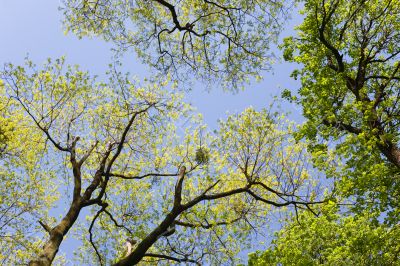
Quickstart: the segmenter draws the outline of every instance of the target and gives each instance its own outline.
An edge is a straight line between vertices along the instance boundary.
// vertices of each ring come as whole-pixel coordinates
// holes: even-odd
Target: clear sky
[[[74,35],[64,35],[61,24],[62,14],[58,9],[60,2],[55,0],[0,0],[0,65],[9,62],[16,64],[22,64],[26,55],[38,65],[42,64],[48,57],[55,58],[65,55],[68,64],[79,64],[82,69],[89,70],[92,75],[104,75],[112,55],[111,46],[98,38],[78,40]],[[295,91],[300,85],[289,77],[295,66],[287,63],[277,63],[274,67],[274,73],[265,73],[263,82],[250,84],[245,90],[235,94],[228,92],[223,92],[220,88],[208,91],[199,84],[186,96],[186,101],[192,103],[203,116],[206,123],[212,128],[216,128],[217,120],[225,118],[227,113],[238,113],[250,105],[258,109],[269,106],[273,96],[280,95],[281,91],[285,88]],[[134,54],[127,54],[124,69],[139,77],[144,76],[149,69],[145,66],[140,65]],[[291,112],[290,118],[298,121],[302,121],[300,108],[287,103],[282,105],[282,109],[286,112]],[[74,244],[69,241],[62,244],[61,251],[66,252],[71,256]],[[294,19],[287,24],[287,29],[291,29],[300,22],[300,18],[294,15]],[[293,34],[293,30],[285,30],[282,36]],[[275,53],[280,54],[277,49]]]
[[[62,13],[58,11],[59,1],[51,0],[0,0],[0,64],[11,62],[15,64],[21,64],[27,54],[33,61],[39,65],[49,57],[54,58],[65,55],[69,64],[78,64],[84,69],[89,70],[91,74],[101,75],[105,72],[112,56],[111,45],[97,38],[79,40],[71,34],[64,35],[61,23]],[[227,112],[232,113],[239,112],[250,105],[258,109],[268,106],[274,95],[280,95],[283,88],[294,90],[300,85],[288,76],[296,66],[286,63],[276,63],[274,67],[274,74],[265,72],[263,82],[248,85],[245,90],[235,94],[224,92],[220,89],[214,89],[209,92],[202,85],[197,85],[195,89],[187,95],[186,100],[194,105],[204,116],[205,122],[214,129],[217,119],[225,117]],[[133,54],[127,54],[124,69],[141,78],[149,68],[142,66]],[[292,105],[286,104],[282,107],[293,114],[290,118],[300,120],[300,109]],[[286,28],[290,29],[300,22],[300,18],[295,17]],[[286,36],[294,32],[287,29],[281,36]],[[278,50],[274,51],[279,54]]]

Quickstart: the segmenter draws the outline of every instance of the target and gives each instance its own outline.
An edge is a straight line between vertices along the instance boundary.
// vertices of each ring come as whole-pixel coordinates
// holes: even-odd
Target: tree
[[[249,266],[268,265],[359,265],[399,265],[400,255],[400,247],[397,241],[399,237],[400,231],[398,226],[392,227],[382,224],[378,222],[379,213],[368,213],[366,212],[356,216],[343,214],[339,213],[337,207],[332,203],[322,208],[321,216],[317,217],[309,212],[303,212],[297,220],[293,218],[277,233],[277,237],[266,251],[253,253],[249,255]]]
[[[82,263],[97,260],[99,264],[131,265],[143,261],[150,263],[161,261],[183,262],[199,264],[205,262],[221,264],[227,261],[234,263],[234,255],[243,244],[251,230],[264,224],[266,215],[274,207],[293,206],[297,209],[306,209],[319,202],[310,200],[310,180],[308,171],[308,156],[302,142],[296,143],[288,133],[292,130],[278,117],[272,116],[266,111],[257,112],[250,108],[241,114],[230,116],[215,134],[205,132],[205,127],[192,114],[188,105],[182,102],[182,96],[162,89],[167,83],[155,83],[142,87],[114,68],[109,71],[107,82],[96,82],[94,78],[77,67],[65,66],[64,59],[49,60],[40,71],[30,60],[25,67],[7,65],[1,74],[7,92],[2,95],[14,103],[6,108],[7,112],[18,113],[22,118],[17,127],[23,134],[36,137],[24,139],[24,144],[20,145],[21,153],[35,153],[33,173],[17,180],[27,187],[27,195],[42,197],[46,204],[38,203],[29,214],[37,224],[21,220],[20,241],[31,244],[31,238],[39,239],[35,250],[27,250],[29,256],[1,258],[12,264],[30,261],[28,265],[51,265],[63,240],[74,230],[81,239],[83,246],[78,252]],[[59,219],[47,216],[45,211],[51,209],[55,200],[59,203],[65,202],[67,209]],[[185,134],[179,133],[175,123],[181,119],[189,120]],[[6,176],[23,175],[14,163],[7,170]],[[8,193],[8,184],[4,183],[5,190],[1,193]],[[82,219],[83,214],[89,214],[86,220]],[[25,226],[34,229],[33,234]],[[35,174],[41,178],[36,182]],[[8,239],[0,238],[4,244]]]
[[[400,189],[399,185],[400,153],[399,143],[400,131],[400,90],[399,86],[400,74],[399,69],[400,39],[399,28],[400,2],[396,0],[378,1],[371,0],[355,1],[342,1],[338,0],[328,1],[306,1],[303,12],[305,16],[304,22],[298,27],[299,36],[286,39],[283,45],[286,60],[302,64],[302,68],[293,72],[294,79],[300,78],[302,83],[298,96],[291,96],[289,92],[285,92],[286,96],[302,105],[304,116],[308,119],[301,134],[311,140],[316,164],[330,176],[337,178],[339,190],[346,196],[356,195],[360,204],[389,211],[389,218],[398,219],[399,210],[398,199]],[[331,164],[333,158],[342,164]]]
[[[55,200],[54,196],[55,192],[52,188],[52,181],[51,177],[46,169],[39,170],[36,166],[41,163],[41,155],[44,148],[43,137],[36,131],[32,130],[28,117],[15,109],[17,103],[12,99],[6,97],[4,84],[0,79],[0,180],[1,184],[0,189],[0,264],[6,265],[21,261],[27,256],[34,254],[34,252],[39,250],[40,239],[30,232],[35,231],[35,225],[30,222],[40,217],[48,220],[48,212]],[[48,187],[48,191],[45,191],[44,187]]]
[[[119,52],[124,52],[132,48],[143,61],[153,67],[160,70],[163,74],[168,73],[173,74],[175,80],[183,80],[190,73],[204,80],[222,81],[226,89],[233,89],[251,77],[261,78],[260,71],[269,68],[274,57],[270,51],[270,45],[275,42],[292,3],[287,1],[240,1],[236,0],[224,1],[172,1],[156,0],[152,1],[102,0],[65,0],[62,9],[65,16],[64,24],[67,32],[72,32],[80,37],[94,35],[103,37],[106,41],[112,41]]]

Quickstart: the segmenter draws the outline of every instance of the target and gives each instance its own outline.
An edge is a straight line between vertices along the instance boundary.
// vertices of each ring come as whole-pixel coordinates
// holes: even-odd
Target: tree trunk
[[[381,151],[386,157],[389,161],[395,165],[400,168],[400,149],[392,143],[390,142],[388,143],[385,144],[387,145],[379,145],[379,147]]]
[[[50,266],[55,257],[62,242],[63,238],[68,232],[76,220],[79,215],[81,208],[81,201],[79,199],[72,203],[70,208],[65,216],[58,225],[51,229],[50,233],[49,231],[50,236],[49,240],[44,244],[43,249],[37,258],[29,262],[29,266]]]
[[[120,266],[135,265],[142,260],[147,251],[158,239],[165,231],[167,231],[168,227],[172,225],[177,216],[182,212],[174,209],[166,217],[161,224],[150,233],[146,238],[141,241],[133,252],[113,265],[114,266]]]

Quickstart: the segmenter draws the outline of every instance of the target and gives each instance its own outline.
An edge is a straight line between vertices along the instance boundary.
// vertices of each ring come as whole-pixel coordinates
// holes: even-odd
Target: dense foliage
[[[96,82],[89,74],[76,67],[65,66],[64,59],[50,61],[40,70],[29,60],[25,67],[8,65],[2,73],[7,97],[15,103],[8,108],[26,117],[26,129],[21,129],[21,133],[37,135],[38,139],[25,140],[28,145],[19,147],[24,155],[33,152],[37,161],[33,170],[40,176],[30,176],[26,179],[17,178],[27,189],[30,195],[38,197],[46,203],[32,202],[35,212],[29,213],[37,223],[28,223],[36,232],[28,232],[24,222],[16,223],[14,230],[8,225],[8,232],[18,230],[22,242],[29,242],[31,237],[37,237],[44,249],[27,250],[31,255],[10,256],[2,255],[7,264],[31,260],[30,265],[49,265],[54,259],[65,235],[71,230],[77,231],[84,246],[77,251],[81,264],[96,261],[101,264],[132,265],[142,260],[149,262],[161,259],[184,262],[222,264],[228,261],[235,263],[235,255],[247,242],[251,229],[265,225],[271,207],[294,206],[298,208],[306,208],[315,203],[310,201],[310,178],[307,155],[304,144],[295,142],[289,135],[290,128],[278,117],[273,117],[266,111],[258,112],[250,108],[240,114],[230,116],[215,133],[210,133],[190,111],[190,107],[182,102],[182,96],[164,89],[165,83],[156,83],[143,87],[130,80],[128,76],[114,70],[110,71],[107,83]],[[55,199],[66,201],[68,212],[61,218],[48,218],[45,214]],[[181,119],[187,119],[185,134],[180,134],[176,124]],[[14,163],[8,171],[9,175],[18,175],[19,171]],[[86,221],[79,216],[85,208],[91,213]],[[125,247],[126,238],[130,239],[128,245],[134,245],[128,253]],[[8,241],[11,250],[20,242]],[[199,159],[199,150],[206,154],[206,161],[204,153]],[[12,186],[5,182],[5,188]]]
[[[174,80],[185,80],[189,73],[201,79],[222,82],[227,90],[234,90],[252,77],[261,78],[261,70],[269,69],[274,57],[270,50],[270,46],[276,42],[278,34],[282,28],[284,18],[288,16],[287,9],[291,7],[291,1],[257,1],[239,0],[217,1],[175,1],[153,0],[149,1],[137,0],[97,0],[93,1],[83,0],[66,0],[63,9],[65,16],[64,23],[67,31],[76,34],[80,37],[94,35],[99,36],[114,43],[118,52],[123,53],[132,49],[146,63],[159,70],[164,74],[168,73],[174,76]]]
[[[313,154],[313,164],[335,180],[335,193],[339,194],[346,204],[346,214],[339,212],[339,207],[324,207],[318,218],[309,213],[303,213],[287,223],[278,234],[268,250],[250,255],[249,265],[399,265],[399,248],[397,243],[400,207],[398,203],[399,194],[400,152],[399,144],[400,130],[400,104],[399,69],[400,39],[399,28],[400,2],[395,0],[381,1],[313,1],[305,1],[303,12],[305,20],[298,28],[298,36],[287,38],[283,45],[285,59],[292,62],[300,63],[302,67],[293,72],[293,77],[302,81],[297,95],[284,91],[284,97],[303,106],[303,114],[307,120],[297,134],[297,138],[307,137],[310,141],[309,148]]]
[[[253,253],[249,255],[249,266],[278,265],[286,266],[293,265],[333,265],[337,266],[344,265],[399,265],[400,256],[399,252],[400,248],[398,241],[400,230],[399,226],[392,227],[385,225],[379,224],[377,213],[364,213],[357,216],[339,214],[333,204],[324,206],[318,218],[310,212],[304,213],[288,222],[282,230],[277,233],[276,238],[272,243],[271,247],[266,251]]]
[[[284,91],[283,97],[301,106],[306,122],[299,126],[286,121],[283,115],[267,110],[258,111],[250,107],[219,122],[218,130],[211,132],[191,106],[183,101],[188,78],[192,76],[233,91],[252,79],[259,79],[274,59],[270,47],[275,43],[293,2],[233,0],[220,1],[108,0],[64,0],[61,8],[65,30],[80,37],[97,36],[113,43],[117,59],[101,80],[78,67],[66,65],[64,58],[49,60],[40,68],[28,59],[23,67],[5,63],[0,75],[0,263],[7,265],[29,264],[37,266],[68,263],[59,248],[71,237],[77,245],[72,263],[83,265],[169,265],[175,263],[202,265],[237,265],[240,261],[239,252],[254,247],[254,233],[262,231],[270,224],[270,214],[282,210],[287,218],[267,250],[249,254],[249,265],[397,265],[399,260],[400,168],[400,62],[400,0],[306,0],[301,4],[304,21],[297,27],[298,35],[284,39],[282,46],[284,60],[299,64],[292,76],[302,82],[298,92]],[[143,83],[120,71],[120,59],[131,51],[157,72]]]
[[[301,133],[311,140],[317,166],[324,170],[328,176],[337,178],[341,193],[346,196],[355,195],[361,207],[367,205],[389,211],[389,218],[398,220],[399,216],[398,200],[400,188],[399,178],[400,160],[399,138],[400,134],[400,89],[399,85],[400,75],[399,67],[400,39],[399,28],[400,2],[396,0],[380,1],[321,1],[306,1],[303,12],[305,16],[304,22],[298,27],[298,37],[287,38],[283,44],[285,59],[302,64],[302,68],[293,72],[293,77],[301,80],[301,87],[297,97],[285,91],[285,96],[300,103],[303,108],[303,115],[308,119]]]

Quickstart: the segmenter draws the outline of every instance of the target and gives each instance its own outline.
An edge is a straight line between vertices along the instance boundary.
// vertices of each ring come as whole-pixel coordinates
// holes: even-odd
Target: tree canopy
[[[269,47],[276,42],[278,34],[282,30],[283,21],[288,15],[287,11],[292,5],[291,1],[213,1],[171,1],[157,0],[153,1],[99,0],[94,1],[82,0],[66,0],[62,9],[65,15],[64,24],[67,32],[72,32],[80,37],[93,35],[102,37],[106,40],[113,42],[119,52],[134,50],[139,58],[148,64],[164,73],[171,73],[176,80],[185,80],[188,73],[204,80],[220,81],[226,89],[233,90],[251,77],[261,78],[261,70],[270,68],[270,64],[275,59]]]
[[[252,79],[258,79],[270,68],[274,58],[271,48],[276,42],[294,2],[233,0],[220,1],[108,0],[64,0],[61,7],[65,31],[81,37],[96,36],[113,43],[116,59],[101,78],[77,66],[67,65],[65,58],[49,59],[42,67],[27,59],[24,65],[5,64],[0,74],[0,263],[8,265],[27,264],[37,266],[68,263],[60,249],[69,237],[75,239],[74,263],[82,265],[163,265],[178,264],[235,265],[241,263],[240,252],[254,247],[255,235],[271,225],[271,213],[284,213],[283,225],[265,251],[258,251],[249,255],[248,265],[397,265],[400,258],[399,235],[400,147],[400,62],[400,4],[399,0],[306,0],[301,2],[303,21],[297,28],[297,35],[283,39],[281,46],[284,60],[298,65],[291,77],[301,80],[298,92],[286,90],[281,95],[302,108],[305,123],[296,126],[273,108],[259,110],[249,107],[222,120],[214,131],[207,127],[193,107],[184,101],[188,78],[198,78],[200,82],[222,83],[224,88],[233,91]],[[134,50],[138,58],[157,71],[142,82],[121,70],[121,58]]]
[[[400,247],[397,240],[399,236],[400,231],[398,226],[392,227],[385,225],[380,225],[377,219],[379,215],[376,213],[370,213],[366,212],[359,216],[345,215],[338,212],[335,204],[330,204],[323,207],[319,217],[309,212],[303,213],[296,218],[289,221],[282,230],[278,232],[276,238],[269,249],[263,252],[257,252],[249,255],[249,266],[276,265],[351,265],[399,265],[399,253]]]
[[[292,218],[278,233],[268,249],[251,254],[249,258],[249,265],[398,265],[399,257],[399,248],[397,244],[399,215],[399,151],[399,102],[400,96],[399,79],[399,56],[400,52],[399,39],[399,1],[305,1],[303,12],[305,17],[303,22],[298,28],[298,36],[286,38],[282,46],[286,60],[301,64],[301,68],[293,72],[293,78],[301,80],[301,86],[296,95],[288,91],[283,92],[284,97],[301,105],[306,122],[297,133],[297,139],[306,138],[310,141],[309,149],[312,153],[314,165],[335,180],[335,191],[346,204],[342,207],[323,206],[318,217],[307,212]]]
[[[312,141],[317,164],[330,176],[338,178],[340,189],[345,195],[356,195],[361,205],[373,201],[373,206],[379,206],[391,212],[391,216],[398,218],[398,210],[400,155],[399,141],[400,133],[399,123],[400,113],[399,63],[400,45],[399,23],[400,1],[306,1],[303,12],[305,16],[304,22],[298,27],[299,37],[288,37],[283,44],[285,60],[300,63],[302,68],[293,72],[293,77],[302,81],[298,96],[286,92],[286,96],[303,106],[303,114],[307,120],[301,133]],[[341,157],[341,166],[331,162]]]
[[[53,183],[51,178],[46,171],[42,171],[35,166],[42,163],[41,156],[44,146],[44,139],[42,134],[31,130],[29,119],[24,113],[20,112],[16,109],[17,103],[14,99],[6,97],[4,83],[0,80],[0,110],[1,114],[0,119],[0,178],[1,182],[0,193],[0,227],[1,243],[0,262],[6,265],[11,257],[23,257],[25,250],[39,251],[38,239],[29,234],[36,226],[30,222],[38,217],[48,218],[48,212],[55,200],[55,191],[52,187]]]
[[[184,262],[223,264],[226,260],[234,264],[236,254],[246,241],[251,229],[265,224],[267,215],[273,207],[293,206],[302,209],[317,203],[310,198],[311,187],[307,155],[304,143],[295,143],[281,118],[270,115],[266,110],[258,112],[251,108],[222,122],[218,131],[212,135],[191,112],[178,93],[171,93],[155,83],[143,87],[130,80],[126,75],[111,69],[108,82],[97,82],[87,73],[76,67],[66,66],[63,58],[46,63],[41,70],[28,60],[25,67],[8,65],[2,73],[7,95],[14,103],[9,109],[24,115],[30,133],[38,136],[37,140],[29,140],[40,152],[33,149],[37,161],[34,171],[40,174],[38,183],[31,177],[23,184],[33,186],[29,191],[49,205],[37,203],[32,207],[45,213],[61,195],[67,195],[67,211],[61,219],[49,218],[40,212],[34,216],[39,222],[30,226],[43,233],[29,234],[21,223],[17,227],[22,241],[29,241],[29,236],[36,237],[43,248],[24,250],[24,257],[3,257],[7,263],[30,260],[30,265],[51,265],[64,238],[71,229],[80,233],[84,248],[79,251],[82,264],[96,261],[100,264],[131,265],[143,260],[149,262],[160,259]],[[183,118],[191,120],[183,135],[177,132],[176,121]],[[90,214],[87,221],[79,218],[85,208]],[[124,245],[128,237],[132,249],[127,254]],[[14,164],[9,173],[19,173]],[[23,154],[28,146],[20,148]],[[42,238],[44,232],[49,236]]]

